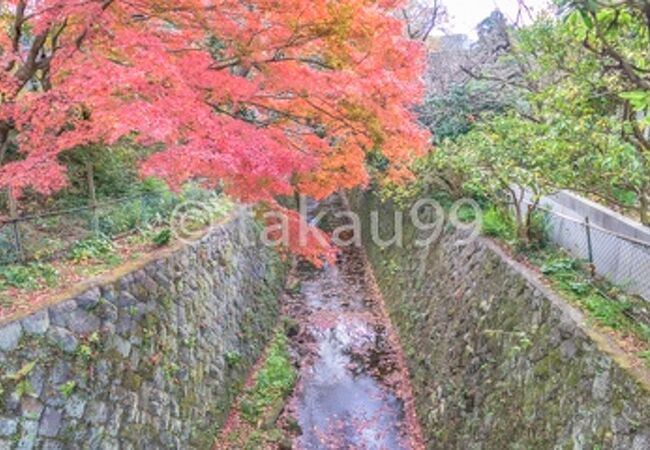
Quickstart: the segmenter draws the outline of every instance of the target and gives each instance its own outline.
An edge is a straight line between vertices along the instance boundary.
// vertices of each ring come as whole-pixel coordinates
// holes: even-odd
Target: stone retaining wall
[[[645,450],[650,448],[650,376],[648,370],[637,365],[606,335],[592,328],[581,313],[549,290],[531,270],[514,261],[492,241],[479,239],[468,245],[457,245],[460,234],[448,227],[443,237],[427,251],[408,246],[383,249],[371,244],[368,217],[371,210],[380,210],[381,235],[385,240],[392,235],[393,207],[379,203],[375,197],[368,195],[353,197],[352,208],[363,213],[366,250],[407,357],[415,392],[416,406],[430,449],[596,449]],[[414,228],[408,224],[405,231],[406,242],[411,242],[415,235]]]
[[[195,243],[170,250],[122,274],[94,282],[83,291],[21,320],[0,326],[0,449],[208,449],[225,417],[232,399],[264,347],[278,316],[278,293],[283,283],[284,270],[276,255],[250,238],[256,233],[256,224],[239,214],[222,227]]]

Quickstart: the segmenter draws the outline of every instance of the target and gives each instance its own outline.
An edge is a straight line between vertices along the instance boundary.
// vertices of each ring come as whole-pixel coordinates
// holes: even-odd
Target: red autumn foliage
[[[278,195],[290,195],[296,190],[320,200],[340,189],[366,184],[365,154],[377,148],[390,160],[389,176],[395,180],[409,175],[407,163],[425,151],[427,137],[416,125],[409,108],[423,94],[419,77],[423,63],[421,45],[406,39],[402,23],[390,13],[403,2],[394,0],[11,0],[0,3],[3,31],[0,35],[0,164],[10,138],[17,143],[22,159],[0,165],[0,187],[10,187],[19,195],[27,186],[47,194],[61,189],[67,183],[65,169],[58,161],[59,153],[86,144],[112,144],[128,136],[145,145],[158,144],[165,149],[143,163],[143,174],[161,176],[174,186],[197,176],[222,185],[239,201],[273,203]]]

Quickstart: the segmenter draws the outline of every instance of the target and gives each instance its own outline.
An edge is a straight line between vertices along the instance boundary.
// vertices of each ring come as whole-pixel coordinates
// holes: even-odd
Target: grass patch
[[[69,256],[72,261],[79,263],[90,261],[105,261],[109,260],[115,256],[116,250],[112,241],[106,237],[101,236],[84,240],[78,242],[71,248]]]
[[[239,448],[244,449],[277,448],[279,443],[287,440],[288,433],[280,428],[276,423],[283,410],[287,399],[293,390],[297,379],[297,372],[292,363],[290,357],[287,337],[281,328],[274,336],[269,346],[265,360],[262,366],[256,374],[254,384],[243,392],[237,407],[241,419],[235,428],[227,430],[223,438],[225,442],[217,442],[217,449]],[[229,363],[233,363],[232,358],[227,358]]]
[[[169,245],[172,239],[172,232],[170,228],[165,228],[155,235],[152,239],[153,244],[157,247],[163,247]]]
[[[496,207],[492,207],[484,212],[482,223],[482,231],[485,235],[502,239],[505,241],[511,241],[515,235],[515,226],[511,217],[506,213]]]
[[[258,373],[253,387],[244,393],[241,403],[241,414],[250,424],[256,424],[268,408],[287,398],[292,391],[297,377],[297,373],[290,360],[287,338],[282,331],[278,331],[272,340],[265,363]]]
[[[0,266],[0,292],[10,287],[27,290],[35,290],[47,287],[56,287],[58,279],[58,273],[56,269],[49,264],[39,263],[30,263],[32,264],[18,265]]]
[[[639,356],[644,362],[646,366],[646,367],[650,368],[650,351],[640,352]]]
[[[650,344],[650,316],[647,309],[647,304],[642,299],[626,294],[619,288],[603,280],[591,278],[587,264],[579,259],[573,258],[557,248],[528,254],[528,259],[540,268],[541,272],[550,280],[554,288],[568,299],[582,308],[593,321],[599,325],[617,332],[625,336],[632,336],[647,348]],[[650,352],[644,352],[646,360]]]

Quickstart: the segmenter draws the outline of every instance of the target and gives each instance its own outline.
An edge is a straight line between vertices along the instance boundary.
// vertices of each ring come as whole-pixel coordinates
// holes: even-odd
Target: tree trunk
[[[526,232],[529,244],[535,240],[540,240],[544,238],[541,236],[533,236],[533,223],[534,215],[538,210],[542,198],[540,194],[535,194],[535,199],[533,203],[527,206],[526,227]],[[539,241],[535,243],[540,243]]]
[[[650,207],[648,195],[645,189],[640,192],[639,199],[639,208],[640,220],[643,225],[650,226],[650,214],[649,207]]]
[[[518,240],[523,242],[527,242],[528,238],[527,221],[524,217],[523,206],[524,201],[523,194],[523,190],[521,197],[518,196],[516,191],[511,187],[508,187],[508,192],[509,190],[511,196],[515,214],[516,235]]]
[[[13,234],[16,259],[18,262],[22,263],[25,261],[25,257],[20,229],[18,207],[17,201],[13,194],[11,186],[7,191],[10,218],[12,221],[12,230]]]
[[[528,218],[524,219],[524,214],[522,210],[523,206],[520,202],[515,202],[515,216],[517,239],[523,242],[528,242]]]
[[[99,228],[98,205],[96,195],[96,191],[94,179],[94,173],[93,166],[91,162],[86,162],[86,171],[89,194],[89,200],[92,213],[91,226],[94,234],[97,235],[99,234]]]
[[[10,140],[10,127],[3,122],[0,126],[0,166],[2,166],[9,146]]]
[[[534,238],[532,235],[533,230],[532,229],[532,222],[534,210],[532,206],[528,206],[527,208],[526,217],[526,238],[528,243],[529,243],[533,242]]]

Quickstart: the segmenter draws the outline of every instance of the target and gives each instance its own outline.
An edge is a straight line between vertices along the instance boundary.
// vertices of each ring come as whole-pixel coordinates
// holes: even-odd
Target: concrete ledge
[[[538,290],[576,326],[583,330],[596,344],[600,350],[608,354],[624,369],[631,373],[650,396],[650,371],[636,355],[631,355],[620,346],[616,339],[602,330],[590,324],[588,319],[583,312],[554,291],[543,279],[541,275],[513,258],[494,240],[487,238],[480,238],[480,242],[500,257],[507,264],[524,277],[531,286]]]
[[[542,203],[548,206],[554,206],[553,211],[555,211],[558,206],[562,208],[558,212],[583,220],[588,216],[592,224],[614,233],[626,236],[650,244],[650,228],[605,206],[568,191],[562,191],[549,197]]]

